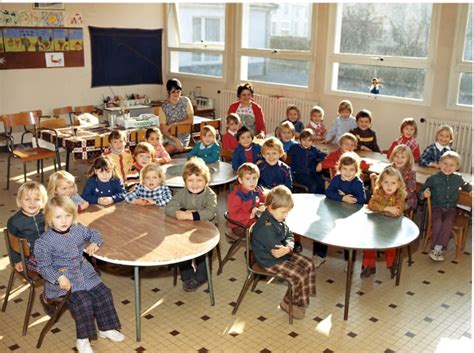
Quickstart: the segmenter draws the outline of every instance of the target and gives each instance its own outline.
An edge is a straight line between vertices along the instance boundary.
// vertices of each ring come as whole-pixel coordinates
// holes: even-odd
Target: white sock
[[[442,251],[442,248],[444,248],[440,245],[435,245],[434,248],[434,250],[438,252]]]

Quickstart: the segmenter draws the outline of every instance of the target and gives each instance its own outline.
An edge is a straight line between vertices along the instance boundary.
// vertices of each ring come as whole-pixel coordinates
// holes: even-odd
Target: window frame
[[[252,80],[252,83],[257,83],[263,90],[268,89],[282,88],[289,91],[302,92],[310,92],[314,90],[315,85],[316,59],[316,45],[317,35],[316,31],[317,25],[318,7],[316,3],[311,3],[311,26],[309,29],[310,41],[309,50],[305,51],[281,49],[276,50],[272,49],[266,49],[244,48],[242,45],[244,37],[247,33],[248,28],[244,27],[243,10],[244,3],[237,4],[236,15],[236,31],[233,40],[235,44],[235,66],[233,82],[235,84],[248,80],[241,77],[247,69],[242,66],[242,57],[256,57],[285,60],[309,61],[308,80],[308,86],[300,86],[281,83],[274,83],[263,81]]]
[[[474,105],[469,105],[459,104],[458,101],[461,73],[474,73],[473,67],[474,62],[466,61],[463,60],[465,42],[465,38],[467,33],[469,16],[469,6],[471,6],[471,12],[474,17],[474,9],[471,4],[466,3],[464,4],[458,4],[456,20],[456,30],[454,40],[454,49],[452,55],[448,86],[448,104],[446,108],[461,111],[471,111],[474,109]]]
[[[202,79],[216,82],[225,83],[227,79],[227,70],[228,56],[226,51],[229,46],[227,44],[227,29],[229,21],[229,4],[225,3],[225,9],[224,16],[225,20],[224,33],[224,45],[222,46],[211,42],[207,43],[183,43],[180,37],[181,29],[179,28],[180,24],[177,5],[180,3],[169,3],[166,8],[167,10],[165,20],[166,27],[170,32],[172,26],[169,20],[169,16],[173,16],[176,26],[172,30],[177,32],[176,37],[178,45],[171,45],[169,39],[169,33],[166,33],[166,40],[168,55],[167,54],[166,71],[169,77]],[[222,77],[182,72],[175,72],[171,70],[171,58],[173,52],[183,52],[199,54],[213,54],[222,55],[223,59],[222,64]]]
[[[336,27],[340,25],[341,17],[339,14],[342,8],[343,3],[333,4],[330,4],[329,12],[327,44],[326,73],[324,80],[324,94],[345,97],[372,99],[376,99],[380,101],[390,102],[405,103],[423,106],[430,106],[432,98],[432,91],[434,79],[434,64],[438,39],[440,20],[440,4],[433,3],[427,57],[425,58],[417,58],[383,55],[337,53],[336,49],[340,42],[340,32]],[[334,65],[339,63],[346,64],[375,65],[382,67],[407,68],[422,69],[426,70],[425,80],[423,88],[422,100],[418,99],[385,95],[381,94],[373,95],[367,89],[367,93],[341,90],[337,90],[335,86],[337,78],[337,72]],[[370,86],[369,80],[366,87]],[[383,62],[379,59],[383,57]]]

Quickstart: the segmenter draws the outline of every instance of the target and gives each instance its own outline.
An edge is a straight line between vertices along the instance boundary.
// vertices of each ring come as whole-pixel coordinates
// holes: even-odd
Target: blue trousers
[[[308,189],[310,193],[325,194],[324,181],[321,175],[316,173],[312,174],[309,174],[295,173],[295,181],[306,186]]]

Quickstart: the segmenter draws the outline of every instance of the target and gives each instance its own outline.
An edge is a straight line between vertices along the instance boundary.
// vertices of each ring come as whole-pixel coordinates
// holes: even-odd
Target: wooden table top
[[[207,164],[210,170],[211,178],[209,186],[214,186],[219,185],[226,184],[233,181],[237,179],[237,174],[234,172],[230,163],[219,161]],[[177,159],[172,159],[170,163],[165,164],[161,166],[166,176],[166,180],[165,184],[170,187],[184,187],[184,181],[182,177],[184,166],[187,160],[188,159],[182,158],[175,158]]]
[[[220,238],[219,229],[209,221],[179,221],[174,218],[166,216],[163,208],[155,206],[143,206],[131,205],[123,202],[109,206],[92,205],[78,216],[78,222],[97,229],[101,232],[104,243],[93,257],[112,263],[133,266],[155,266],[172,264],[195,258],[208,252],[216,246]]]
[[[346,203],[330,200],[323,195],[313,194],[294,194],[293,198],[295,205],[288,215],[286,222],[292,232],[332,246],[355,249],[384,249],[400,247],[409,244],[419,236],[419,229],[413,221],[406,217],[393,218],[372,212],[366,206]]]

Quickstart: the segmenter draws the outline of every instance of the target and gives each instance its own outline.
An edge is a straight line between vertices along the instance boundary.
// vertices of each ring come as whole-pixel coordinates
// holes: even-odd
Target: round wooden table
[[[206,265],[208,280],[210,303],[215,305],[210,268],[210,261],[209,252],[219,243],[220,235],[218,228],[209,221],[178,221],[174,218],[166,216],[163,208],[155,206],[140,206],[127,204],[123,202],[109,206],[92,205],[78,216],[78,222],[97,229],[101,232],[104,243],[94,255],[95,258],[111,263],[134,267],[136,334],[137,341],[141,340],[139,268],[143,266],[159,266],[179,263],[206,254]]]
[[[295,233],[327,245],[345,248],[349,250],[348,270],[347,269],[344,315],[344,321],[348,318],[350,293],[352,274],[354,250],[381,250],[406,246],[415,240],[419,234],[419,230],[416,224],[407,217],[394,218],[381,215],[368,210],[367,206],[340,202],[327,199],[324,195],[312,194],[294,194],[293,198],[295,205],[288,215],[286,221],[291,231]],[[396,285],[399,286],[402,263],[400,248],[397,252],[398,266],[396,280]]]
[[[210,170],[211,178],[209,186],[214,186],[226,184],[231,182],[237,179],[236,173],[234,172],[230,163],[219,161],[207,164]],[[188,159],[182,158],[175,158],[177,159],[172,159],[170,163],[165,164],[161,166],[166,176],[166,180],[165,184],[170,187],[181,187],[181,188],[185,186],[184,181],[182,177],[184,166],[187,160]]]

